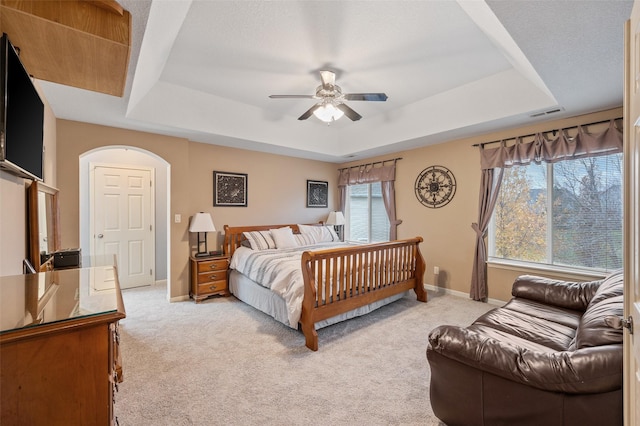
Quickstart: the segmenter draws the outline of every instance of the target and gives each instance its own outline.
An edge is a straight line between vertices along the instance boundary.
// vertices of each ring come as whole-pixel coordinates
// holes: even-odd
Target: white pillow
[[[298,245],[296,240],[290,227],[282,227],[284,228],[270,229],[271,235],[275,243],[277,249],[281,249],[286,248],[297,247]]]
[[[316,242],[337,242],[340,240],[331,225],[325,226],[304,225],[298,224],[298,228],[302,234],[310,234],[314,236]]]
[[[246,231],[242,233],[247,240],[248,240],[253,250],[275,249],[276,245],[271,235],[270,231]]]
[[[316,240],[313,234],[305,234],[299,233],[301,234],[294,234],[294,237],[299,247],[300,246],[307,246],[316,244]]]

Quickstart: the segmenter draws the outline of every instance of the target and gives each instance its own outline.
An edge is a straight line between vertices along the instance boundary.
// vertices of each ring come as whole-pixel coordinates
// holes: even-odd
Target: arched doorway
[[[170,176],[171,168],[169,163],[156,154],[136,147],[122,146],[107,146],[84,152],[79,158],[79,186],[80,246],[83,253],[90,253],[92,235],[90,231],[90,217],[92,193],[90,173],[90,165],[98,163],[115,165],[138,166],[153,169],[155,177],[154,193],[155,239],[155,283],[167,283],[167,300],[170,300],[170,254],[169,237]]]

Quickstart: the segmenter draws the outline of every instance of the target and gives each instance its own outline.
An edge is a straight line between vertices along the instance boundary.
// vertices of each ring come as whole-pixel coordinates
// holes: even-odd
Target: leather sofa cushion
[[[616,329],[611,327],[605,323],[605,317],[612,316],[623,317],[623,295],[603,299],[592,305],[591,304],[581,319],[576,336],[575,343],[577,349],[610,344],[622,343],[623,339],[623,333],[622,329]]]
[[[567,350],[572,342],[576,333],[575,329],[579,319],[579,313],[549,306],[541,305],[542,313],[551,318],[557,317],[564,314],[573,319],[575,323],[570,326],[543,317],[535,310],[539,303],[528,301],[512,301],[505,306],[491,310],[477,319],[473,325],[501,331],[511,336],[557,351]],[[520,346],[529,346],[519,342]],[[517,309],[511,309],[512,304]]]
[[[509,345],[530,351],[543,353],[556,352],[556,349],[550,347],[507,332],[503,330],[501,330],[485,325],[474,324],[466,328],[469,330],[486,337],[506,345]]]
[[[526,299],[514,298],[503,307],[505,308],[535,317],[543,319],[564,325],[575,330],[578,327],[583,311],[568,309],[555,306],[546,305],[538,302]]]
[[[616,296],[621,296],[623,293],[623,271],[621,270],[612,273],[603,280],[602,284],[598,287],[597,291],[590,301],[587,309],[592,305],[596,304],[605,299],[610,298]]]
[[[623,317],[623,283],[622,270],[611,274],[604,280],[591,300],[580,322],[575,339],[575,349],[602,345],[622,343],[623,337],[622,329],[614,329],[605,323],[606,316],[612,316]]]
[[[602,283],[602,280],[598,280],[589,282],[569,282],[528,275],[522,275],[515,280],[512,289],[512,296],[519,298],[523,298],[536,301],[544,304],[556,306],[568,309],[584,311]]]

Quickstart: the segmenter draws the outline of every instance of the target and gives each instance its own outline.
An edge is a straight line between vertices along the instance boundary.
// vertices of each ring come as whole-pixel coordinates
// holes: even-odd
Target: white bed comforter
[[[304,294],[304,285],[301,268],[301,256],[304,251],[325,249],[329,248],[349,246],[345,243],[336,243],[332,242],[300,247],[283,249],[255,250],[245,247],[239,247],[234,253],[230,263],[230,268],[236,270],[262,286],[267,288],[282,297],[286,304],[290,328],[297,328],[301,313]]]

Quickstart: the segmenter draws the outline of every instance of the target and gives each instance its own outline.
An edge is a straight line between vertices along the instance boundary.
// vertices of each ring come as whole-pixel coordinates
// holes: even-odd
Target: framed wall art
[[[307,180],[307,207],[313,207],[324,208],[328,207],[328,182],[325,181]]]
[[[246,207],[248,198],[247,185],[248,175],[244,173],[234,173],[218,171],[213,171],[213,178],[214,197],[213,206]]]

